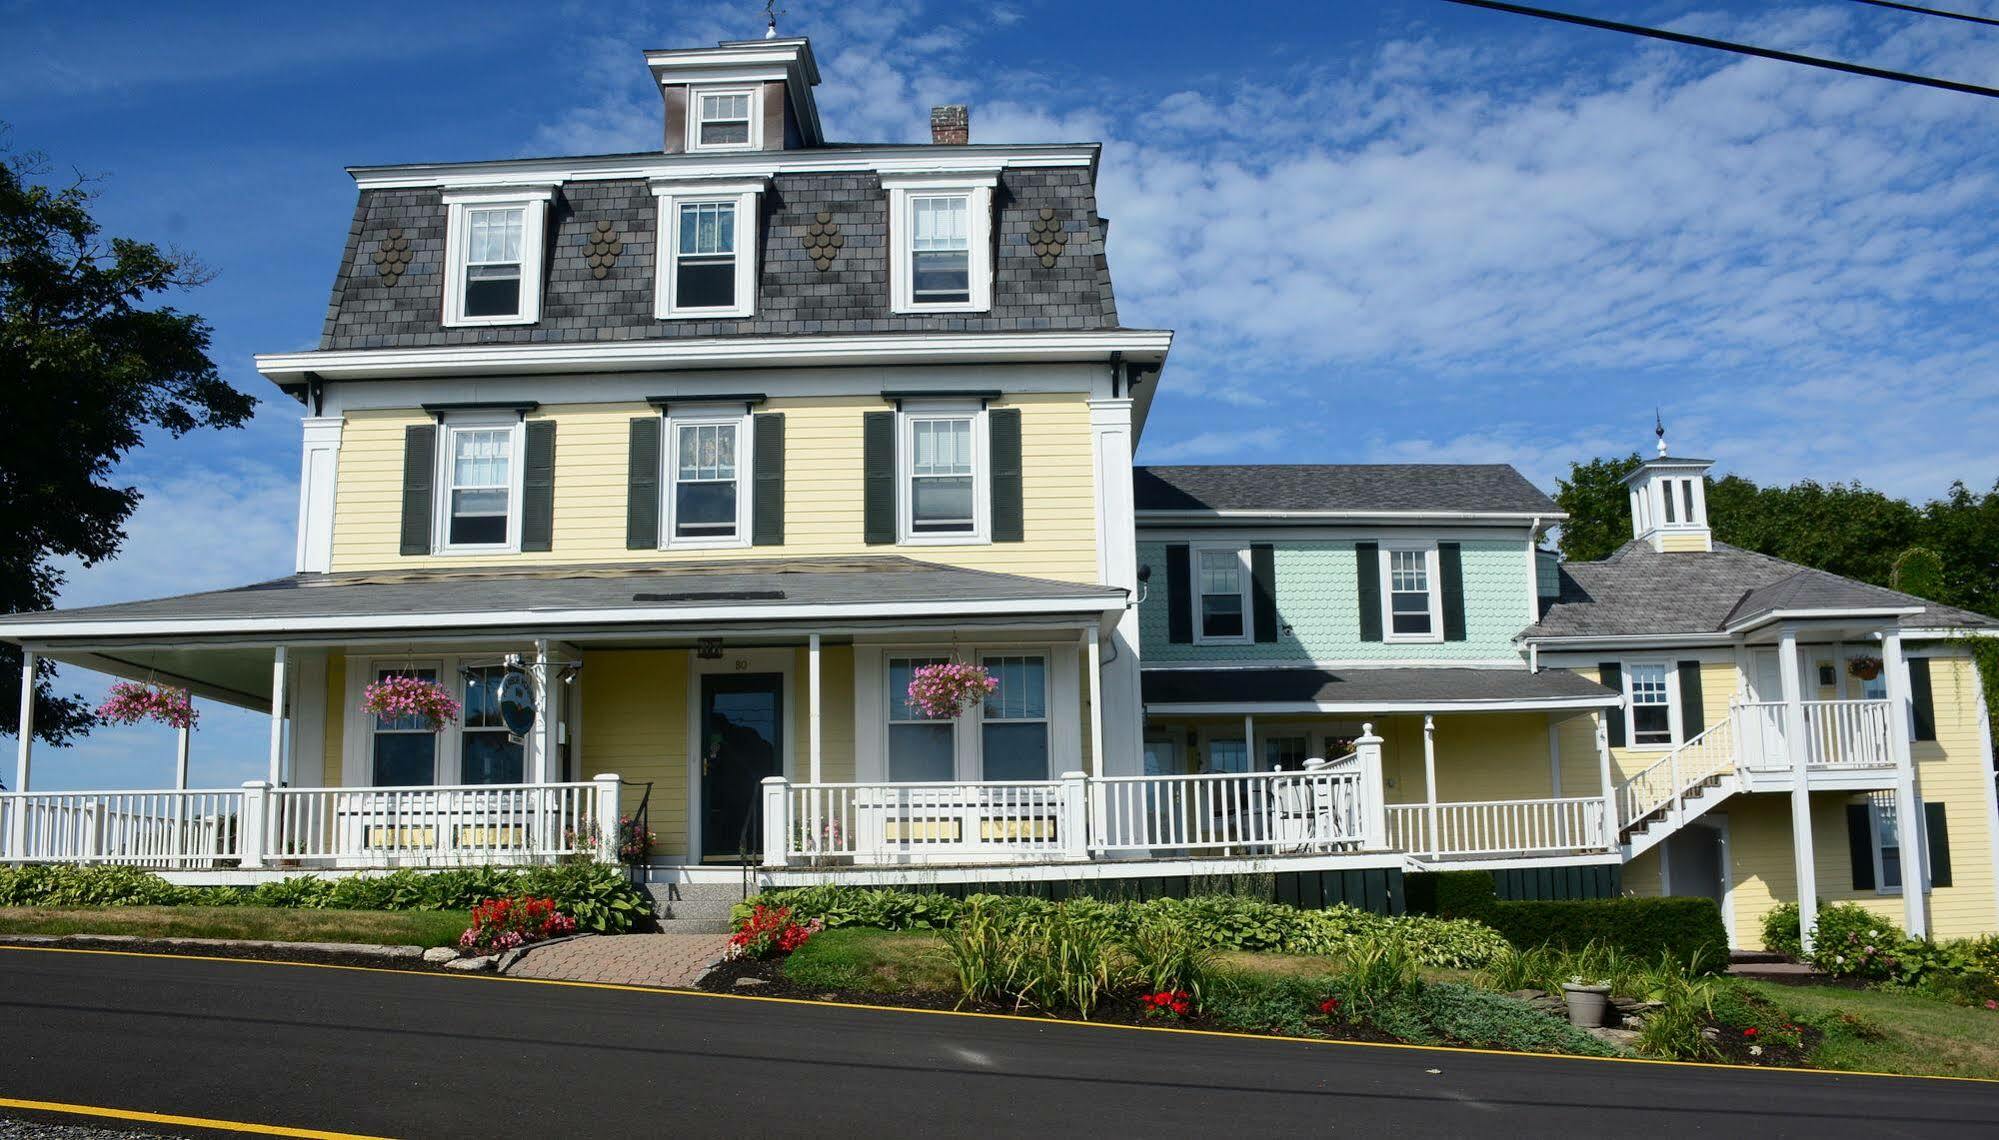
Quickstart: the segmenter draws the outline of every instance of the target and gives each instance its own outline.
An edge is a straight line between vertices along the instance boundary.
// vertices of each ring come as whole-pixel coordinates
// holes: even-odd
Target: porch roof
[[[1149,669],[1142,673],[1143,698],[1149,712],[1244,714],[1322,712],[1362,713],[1587,709],[1620,704],[1622,695],[1563,668],[1531,672],[1525,669],[1415,667],[1367,669],[1281,668],[1264,669]]]
[[[751,623],[1023,616],[1096,617],[1126,606],[1123,589],[945,566],[895,555],[836,558],[720,561],[666,565],[603,564],[536,567],[477,567],[294,575],[236,588],[128,603],[0,616],[0,639],[22,643],[77,644],[102,639],[252,635],[275,642],[289,635],[319,637],[420,631],[481,632],[502,629],[600,627],[705,627]]]

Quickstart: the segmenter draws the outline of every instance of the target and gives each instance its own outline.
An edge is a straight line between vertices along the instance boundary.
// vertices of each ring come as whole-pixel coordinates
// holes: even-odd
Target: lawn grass
[[[943,953],[942,939],[933,932],[917,931],[894,932],[860,928],[844,928],[818,933],[785,960],[783,971],[787,980],[802,987],[861,993],[956,992],[956,974]]]
[[[1828,1030],[1811,1060],[1817,1067],[1858,1071],[1999,1078],[1999,1013],[1979,1007],[1957,1006],[1910,991],[1857,990],[1837,987],[1794,986],[1746,980],[1741,984],[1795,1017]],[[1856,1020],[1843,1023],[1842,1015]]]
[[[469,924],[469,915],[462,911],[356,911],[323,909],[173,906],[59,909],[47,908],[0,908],[0,934],[68,935],[73,934],[108,934],[163,938],[208,938],[295,942],[335,942],[369,944],[438,946],[453,945]]]

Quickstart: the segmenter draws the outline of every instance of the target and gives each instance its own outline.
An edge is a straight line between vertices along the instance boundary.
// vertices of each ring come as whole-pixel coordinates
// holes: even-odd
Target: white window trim
[[[904,400],[898,413],[896,427],[898,541],[904,545],[977,545],[990,543],[990,474],[987,413],[982,401],[939,400],[935,401]],[[914,423],[920,419],[951,419],[970,418],[973,477],[973,528],[970,532],[918,533],[913,530],[913,507]]]
[[[463,701],[465,680],[460,670],[504,664],[504,655],[488,653],[422,658],[353,656],[348,659],[346,678],[346,703],[339,787],[373,790],[373,748],[375,717],[360,710],[360,693],[383,672],[435,670],[439,681],[448,684],[455,698]],[[462,784],[462,723],[454,723],[438,733],[433,781],[439,786]],[[541,697],[537,718],[553,718],[551,735],[558,746],[581,704],[568,685],[552,685]],[[535,781],[540,732],[532,732],[524,739],[523,776],[528,783]],[[395,790],[403,786],[388,786],[383,790]],[[581,755],[575,748],[571,756]]]
[[[990,312],[992,304],[993,269],[992,246],[992,200],[997,174],[978,176],[952,175],[883,177],[883,186],[890,194],[890,229],[892,312],[901,314]],[[962,194],[968,197],[968,300],[964,302],[920,303],[913,299],[912,265],[908,199],[912,196],[923,197]]]
[[[1671,661],[1652,659],[1639,659],[1622,662],[1623,697],[1626,718],[1625,733],[1627,750],[1650,752],[1668,752],[1684,743],[1683,724],[1677,666]],[[1656,667],[1663,670],[1668,712],[1669,741],[1640,743],[1637,739],[1633,673],[1639,667]]]
[[[889,681],[891,661],[913,659],[958,659],[982,662],[988,657],[1033,656],[1046,660],[1046,702],[1051,780],[1083,766],[1084,723],[1079,689],[1082,674],[1075,643],[993,642],[981,646],[902,644],[855,647],[856,778],[865,782],[890,780],[888,732],[893,702],[899,705],[904,695],[892,692]],[[954,720],[953,781],[983,781],[983,701],[979,701]]]
[[[1912,830],[1905,821],[1898,820],[1898,865],[1902,883],[1894,886],[1886,886],[1884,852],[1881,834],[1881,805],[1875,797],[1868,796],[1869,839],[1875,878],[1875,893],[1880,896],[1901,897],[1911,869]],[[1926,848],[1916,862],[1923,880],[1922,889],[1925,894],[1930,893],[1933,888],[1929,878],[1929,863]],[[1924,836],[1921,841],[1926,845],[1927,841]]]
[[[661,484],[660,549],[713,549],[746,547],[751,544],[750,528],[752,507],[754,459],[751,415],[737,404],[704,408],[676,404],[664,415]],[[736,532],[729,536],[677,537],[674,532],[678,460],[678,428],[687,425],[730,424],[736,427]]]
[[[442,323],[444,327],[475,327],[532,325],[540,319],[547,203],[553,199],[554,187],[511,187],[489,190],[446,191],[442,198],[447,209]],[[468,209],[523,209],[521,309],[518,315],[470,316],[463,315]]]
[[[1253,608],[1250,553],[1248,546],[1231,543],[1197,543],[1190,546],[1191,599],[1194,645],[1244,645],[1253,642]],[[1235,636],[1209,636],[1204,633],[1202,602],[1202,555],[1205,551],[1233,553],[1238,559],[1243,634]]]
[[[1442,613],[1440,564],[1436,543],[1382,543],[1378,553],[1381,590],[1382,631],[1384,643],[1417,644],[1441,644],[1444,640]],[[1424,554],[1430,624],[1430,632],[1421,634],[1397,634],[1394,628],[1392,555],[1397,552],[1413,552]]]
[[[439,444],[434,481],[433,554],[453,556],[507,554],[520,552],[524,474],[525,419],[515,411],[454,413],[441,418],[438,425]],[[495,544],[454,544],[449,541],[451,512],[453,437],[457,431],[482,431],[504,428],[509,432],[509,494],[506,541]]]
[[[663,236],[656,255],[655,315],[656,319],[734,319],[754,316],[757,281],[757,253],[760,236],[759,200],[763,182],[737,182],[721,183],[675,183],[655,184],[652,191],[658,199],[657,233]],[[732,203],[736,210],[736,278],[735,303],[729,306],[689,307],[677,305],[674,295],[675,274],[679,245],[679,206],[700,203]]]
[[[685,149],[688,153],[705,152],[735,152],[761,150],[763,146],[764,90],[762,83],[732,84],[723,85],[689,86],[687,90]],[[700,140],[701,102],[703,95],[748,95],[748,137],[746,142],[705,144]]]
[[[985,775],[984,728],[987,724],[1042,724],[1046,733],[1047,753],[1050,769],[1045,778],[1051,780],[1059,778],[1060,772],[1056,770],[1054,679],[1055,669],[1053,653],[1041,647],[995,647],[978,653],[977,660],[982,668],[991,658],[1039,658],[1043,665],[1042,717],[1036,718],[993,718],[989,721],[985,714],[985,701],[977,701],[962,719],[968,720],[972,731],[977,737],[976,748],[978,755],[978,779],[994,778]]]

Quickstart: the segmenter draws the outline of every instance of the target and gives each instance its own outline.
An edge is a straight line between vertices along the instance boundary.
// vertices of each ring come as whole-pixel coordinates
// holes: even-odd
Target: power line
[[[1718,50],[1856,75],[1930,87],[1959,93],[1999,98],[1999,89],[1895,71],[1671,31],[1493,0],[1445,0],[1451,3],[1629,34],[1681,44]]]
[[[1854,0],[1854,2],[1890,9],[1990,26],[1999,27],[1999,19],[1970,14],[1947,11],[1911,4],[1895,2],[1891,0]]]

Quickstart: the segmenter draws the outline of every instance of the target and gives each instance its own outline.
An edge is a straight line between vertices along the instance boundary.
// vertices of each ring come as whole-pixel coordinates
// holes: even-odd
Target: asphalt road
[[[1595,1135],[1870,1136],[1999,1134],[1999,1085],[1701,1068],[1259,1040],[535,984],[490,979],[117,955],[0,950],[0,1096],[385,1136],[749,1135],[1112,1136],[1359,1135],[1591,1136]]]

